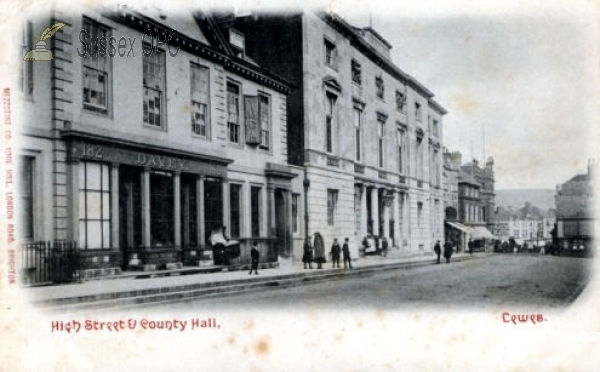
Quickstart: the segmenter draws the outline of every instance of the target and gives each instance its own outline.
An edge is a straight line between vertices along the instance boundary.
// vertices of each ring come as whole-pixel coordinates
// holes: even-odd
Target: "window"
[[[415,102],[415,117],[418,122],[422,121],[422,114],[421,105],[417,102]]]
[[[155,171],[150,174],[150,215],[151,243],[152,247],[168,247],[173,246],[174,242],[174,189],[172,173]]]
[[[404,147],[404,138],[405,134],[403,129],[399,129],[397,134],[398,148],[398,171],[399,173],[403,173],[404,169],[403,168],[404,163],[403,159],[404,153],[403,155]]]
[[[292,229],[293,233],[298,233],[299,231],[299,214],[298,216],[299,210],[298,211],[299,201],[299,194],[294,193],[293,195],[292,193]]]
[[[21,90],[26,96],[31,97],[33,94],[34,83],[33,78],[33,68],[34,64],[30,61],[22,61],[21,70]],[[22,54],[23,56],[30,51],[34,49],[33,40],[34,40],[33,31],[33,25],[31,21],[27,21],[23,27]]]
[[[351,71],[352,81],[357,84],[361,86],[362,80],[362,75],[361,66],[355,59],[351,60]]]
[[[34,221],[34,190],[35,184],[34,180],[35,170],[35,157],[31,156],[24,156],[20,158],[18,191],[19,211],[19,237],[30,241],[34,239],[34,230],[35,226]]]
[[[384,144],[385,126],[385,122],[381,121],[378,121],[378,166],[383,169],[384,163]]]
[[[239,86],[229,82],[227,84],[227,96],[228,128],[228,138],[229,142],[240,144],[240,93]]]
[[[256,187],[252,186],[251,189],[251,231],[252,237],[260,237],[260,215],[261,197],[260,199],[261,191],[261,187]]]
[[[143,107],[144,123],[159,128],[163,127],[165,118],[165,53],[156,48],[149,56],[143,55],[143,82],[144,88]],[[151,50],[151,45],[145,45],[143,50]]]
[[[422,181],[423,179],[423,169],[424,165],[423,158],[423,138],[419,136],[417,138],[416,154],[417,158],[417,165],[416,163],[417,169],[417,173],[416,175],[418,180]]]
[[[263,95],[259,95],[259,107],[260,129],[260,143],[259,147],[263,149],[269,149],[270,145],[270,140],[269,142],[270,134],[270,119],[269,98]]]
[[[191,63],[191,129],[193,134],[205,137],[207,136],[209,95],[209,72],[208,68],[202,67]]]
[[[354,110],[354,127],[355,135],[354,133],[355,143],[355,160],[360,162],[361,160],[361,125],[362,111],[359,109],[355,107]]]
[[[109,29],[95,22],[85,19],[83,25],[87,38],[87,48],[85,56],[82,57],[83,69],[83,106],[85,109],[96,113],[105,114],[109,114],[109,79],[111,66],[111,62],[108,54],[101,55],[97,41],[104,37],[106,41],[111,37]]]
[[[79,246],[84,249],[92,249],[111,248],[110,235],[110,179],[109,166],[105,164],[89,162],[80,162],[79,167]]]
[[[396,91],[395,93],[395,97],[396,109],[401,112],[404,112],[405,109],[406,97],[404,93],[399,91]]]
[[[240,233],[241,209],[240,207],[241,203],[241,185],[235,184],[230,184],[230,237],[240,237]]]
[[[384,100],[384,94],[385,88],[383,78],[381,75],[379,75],[375,77],[376,92],[376,96],[380,99]]]
[[[333,152],[333,128],[335,117],[335,111],[336,97],[330,94],[326,94],[326,128],[325,132],[326,152],[331,153]]]
[[[222,179],[207,177],[205,182],[204,191],[204,205],[205,235],[205,241],[201,244],[210,244],[210,235],[212,230],[223,225],[223,206]]]
[[[338,190],[332,190],[328,189],[327,192],[327,224],[332,227],[335,223],[335,218],[336,208],[337,204]]]
[[[433,134],[436,136],[440,135],[439,134],[439,124],[438,120],[433,119]]]
[[[326,39],[324,39],[325,57],[325,64],[335,69],[337,69],[337,50],[336,45],[332,42]]]
[[[422,224],[423,204],[422,202],[418,202],[417,205],[417,225],[420,227]]]

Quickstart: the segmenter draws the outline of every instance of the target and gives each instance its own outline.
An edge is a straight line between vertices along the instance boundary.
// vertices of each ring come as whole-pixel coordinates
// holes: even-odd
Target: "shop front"
[[[77,241],[81,252],[81,270],[93,270],[113,268],[124,270],[154,270],[180,267],[184,264],[197,264],[199,260],[211,260],[209,233],[225,224],[223,213],[225,189],[227,184],[227,166],[232,160],[209,155],[202,155],[181,151],[144,146],[119,140],[106,141],[96,138],[90,138],[73,133],[65,133],[69,141],[69,157],[70,233],[73,240]]]

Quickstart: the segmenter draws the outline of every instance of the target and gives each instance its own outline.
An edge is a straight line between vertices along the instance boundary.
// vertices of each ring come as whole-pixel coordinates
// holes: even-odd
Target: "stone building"
[[[298,251],[302,242],[318,230],[323,236],[328,247],[334,238],[342,239],[348,237],[355,256],[364,237],[370,234],[378,238],[386,237],[399,253],[410,255],[430,252],[436,239],[443,240],[444,192],[441,181],[443,137],[442,117],[447,111],[433,99],[433,93],[391,61],[390,51],[392,46],[372,28],[359,28],[351,25],[337,15],[323,12],[301,11],[287,14],[249,14],[244,16],[222,13],[218,21],[225,32],[242,33],[246,40],[244,54],[292,83],[292,89],[288,97],[288,159],[291,164],[305,166],[306,171],[304,183],[307,197],[306,224],[304,233],[296,236]]]
[[[123,7],[112,11],[92,11],[77,15],[56,10],[51,17],[34,18],[24,24],[22,55],[33,48],[33,36],[39,36],[45,28],[60,21],[67,24],[48,41],[48,49],[55,53],[53,62],[23,62],[19,111],[15,116],[21,117],[19,198],[22,208],[20,230],[21,241],[68,240],[77,242],[83,256],[79,268],[82,274],[108,273],[130,268],[133,259],[141,268],[152,269],[178,266],[206,258],[211,230],[225,225],[228,237],[241,241],[241,256],[236,262],[246,262],[251,241],[258,241],[264,261],[276,261],[279,256],[291,256],[292,230],[298,230],[303,206],[301,168],[288,166],[287,83],[261,67],[238,51],[243,47],[243,37],[235,39],[222,35],[211,16],[203,12],[169,14],[147,10],[138,11]]]

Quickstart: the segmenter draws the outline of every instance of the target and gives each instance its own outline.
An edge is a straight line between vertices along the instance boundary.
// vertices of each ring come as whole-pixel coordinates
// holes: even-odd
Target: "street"
[[[517,254],[497,254],[460,262],[442,263],[404,269],[389,270],[378,273],[347,277],[340,274],[340,279],[287,288],[277,288],[222,297],[208,298],[168,304],[155,305],[150,308],[186,311],[220,309],[275,309],[300,311],[317,308],[336,310],[362,309],[399,310],[428,307],[434,309],[468,309],[524,307],[554,309],[564,308],[574,301],[588,282],[590,271],[590,260],[576,258]]]

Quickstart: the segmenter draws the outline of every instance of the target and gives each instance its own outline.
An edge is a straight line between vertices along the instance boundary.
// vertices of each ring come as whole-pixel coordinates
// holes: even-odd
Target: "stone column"
[[[399,198],[402,195],[394,191],[393,195],[392,210],[392,214],[394,217],[394,223],[393,227],[394,231],[394,246],[400,247],[402,239],[400,228],[400,220],[404,217],[400,215],[399,202]]]
[[[359,241],[362,242],[362,240],[367,234],[367,226],[368,222],[367,217],[367,189],[365,184],[361,185],[360,209],[360,232]]]
[[[174,247],[181,247],[181,209],[180,186],[180,172],[173,172],[173,185],[174,207]]]
[[[378,190],[375,186],[371,190],[371,214],[373,222],[372,230],[374,236],[378,236],[379,234],[379,209]]]
[[[68,214],[69,212],[69,236],[72,241],[77,241],[80,248],[84,243],[80,241],[79,230],[79,186],[80,182],[79,171],[80,163],[74,161],[69,163],[68,164],[68,173],[69,177],[68,188],[69,188],[68,193],[70,200]],[[86,182],[83,178],[82,182]]]
[[[222,182],[222,194],[223,222],[223,226],[227,227],[228,229],[229,225],[229,220],[230,220],[229,216],[230,208],[229,209],[230,204],[229,185],[228,180],[224,178]],[[230,231],[227,230],[226,234],[229,238],[230,236]]]
[[[151,216],[150,193],[150,168],[144,168],[141,177],[141,184],[142,216],[142,246],[147,247],[151,247],[151,229],[150,220]]]
[[[197,229],[197,242],[198,246],[202,246],[206,244],[205,237],[206,237],[205,226],[205,217],[204,213],[205,207],[204,192],[205,176],[198,176],[196,180],[196,211],[197,219],[196,217]]]
[[[390,227],[389,229],[390,212],[390,208],[385,198],[384,198],[382,218],[383,216],[383,236],[389,240],[390,234],[389,235]],[[387,190],[385,189],[382,191],[384,192],[384,196],[387,195]]]
[[[110,201],[111,211],[110,215],[111,221],[111,246],[113,249],[117,249],[120,247],[119,230],[120,225],[119,220],[119,163],[111,163],[111,174],[110,197]]]
[[[269,216],[268,221],[269,231],[268,229],[269,236],[274,236],[276,235],[275,206],[275,188],[272,186],[268,186],[268,204]]]

